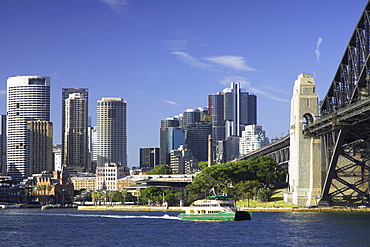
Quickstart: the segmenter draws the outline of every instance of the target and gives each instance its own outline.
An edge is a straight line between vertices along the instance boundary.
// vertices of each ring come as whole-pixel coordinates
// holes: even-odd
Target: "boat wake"
[[[165,214],[162,216],[156,216],[142,215],[138,216],[124,215],[108,215],[90,214],[68,214],[67,217],[89,217],[104,218],[108,218],[127,219],[138,218],[153,219],[157,219],[176,220],[181,220],[176,216],[170,216],[166,214]]]

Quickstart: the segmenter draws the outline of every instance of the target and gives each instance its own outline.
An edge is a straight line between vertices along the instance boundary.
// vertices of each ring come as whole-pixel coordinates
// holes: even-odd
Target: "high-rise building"
[[[53,167],[54,171],[62,171],[62,145],[60,144],[54,144],[53,147],[53,157],[54,163]]]
[[[98,167],[102,166],[106,163],[118,163],[124,166],[127,166],[127,145],[126,122],[126,102],[121,98],[110,98],[102,98],[102,100],[98,100],[97,113],[97,165]]]
[[[7,174],[18,180],[25,178],[31,175],[30,172],[30,141],[28,137],[27,126],[27,121],[35,121],[39,120],[44,121],[50,121],[50,77],[34,76],[19,76],[8,78],[7,83],[7,151]]]
[[[179,148],[180,146],[185,144],[185,133],[184,128],[180,127],[162,127],[160,130],[160,164],[170,165],[170,152]]]
[[[233,160],[238,157],[239,157],[239,137],[237,136],[230,136],[225,139],[226,140],[217,141],[216,145],[215,160],[217,164],[228,162]]]
[[[65,132],[66,126],[65,128],[66,116],[66,110],[65,112],[66,105],[66,101],[69,97],[71,94],[78,93],[83,96],[86,100],[86,111],[88,111],[88,89],[86,88],[63,88],[62,91],[62,159],[63,165],[67,165],[65,163],[65,159],[64,155],[65,153],[64,149],[65,141]],[[88,122],[88,113],[86,113],[86,119],[83,121],[86,121],[86,126]],[[86,142],[86,146],[88,145]]]
[[[180,145],[180,147],[176,150],[172,150],[170,153],[170,158],[171,162],[170,163],[170,167],[173,173],[184,174],[192,174],[197,171],[198,171],[198,161],[193,157],[191,152],[187,147],[186,145]]]
[[[265,132],[260,125],[247,125],[246,124],[245,129],[242,133],[242,137],[240,137],[239,144],[239,151],[240,155],[244,155],[257,149],[260,148],[269,143],[269,138],[267,137]]]
[[[6,151],[7,147],[6,142],[7,144],[6,131],[6,115],[0,115],[0,174],[5,174],[6,172]]]
[[[53,149],[53,145],[52,141],[53,133],[52,123],[47,121],[35,120],[37,121],[28,121],[27,123],[29,146],[30,174],[39,174],[44,171],[53,172],[53,155],[52,151]]]
[[[84,167],[84,171],[88,171],[90,166],[88,161],[89,161],[88,141],[87,110],[87,101],[85,97],[80,93],[71,93],[65,101],[64,128],[64,163],[67,167],[76,165]]]
[[[208,159],[208,136],[212,134],[212,125],[210,121],[198,121],[198,122],[190,124],[188,124],[186,129],[185,130],[185,143],[187,147],[191,152],[194,158],[198,161],[207,161]]]
[[[149,171],[155,167],[156,165],[160,165],[159,161],[160,155],[160,149],[158,148],[140,148],[140,168],[145,171]]]
[[[213,134],[213,138],[214,142],[225,139],[230,136],[241,136],[241,133],[244,129],[244,125],[257,124],[257,96],[250,94],[247,92],[242,92],[240,88],[240,83],[231,83],[231,88],[227,88],[220,92],[208,96],[209,112],[212,116]]]

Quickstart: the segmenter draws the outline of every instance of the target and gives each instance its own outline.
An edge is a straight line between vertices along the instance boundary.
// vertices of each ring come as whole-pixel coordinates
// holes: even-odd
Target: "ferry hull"
[[[215,214],[187,214],[183,213],[178,215],[179,218],[186,220],[209,220],[224,221],[228,220],[232,221],[251,220],[252,218],[252,213],[247,211],[233,211],[229,212],[222,212]]]

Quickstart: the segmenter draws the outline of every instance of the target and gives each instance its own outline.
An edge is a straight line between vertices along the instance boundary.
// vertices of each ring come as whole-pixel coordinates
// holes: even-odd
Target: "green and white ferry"
[[[212,196],[208,199],[197,200],[193,204],[193,206],[184,208],[185,212],[178,215],[179,218],[186,220],[217,220],[215,221],[232,220],[236,221],[245,220],[252,220],[252,212],[248,211],[240,211],[238,207],[235,206],[235,202],[231,196]]]

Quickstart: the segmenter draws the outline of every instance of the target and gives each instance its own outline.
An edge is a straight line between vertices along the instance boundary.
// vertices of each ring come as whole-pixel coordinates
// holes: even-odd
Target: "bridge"
[[[321,139],[321,146],[322,166],[325,170],[322,186],[320,202],[331,205],[363,204],[370,201],[370,80],[370,2],[368,2],[357,24],[348,44],[342,59],[332,81],[328,91],[321,103],[318,117],[314,119],[307,117],[303,130],[304,136]],[[239,158],[243,159],[254,158],[261,156],[270,156],[280,164],[287,164],[289,160],[289,135],[279,140]]]

